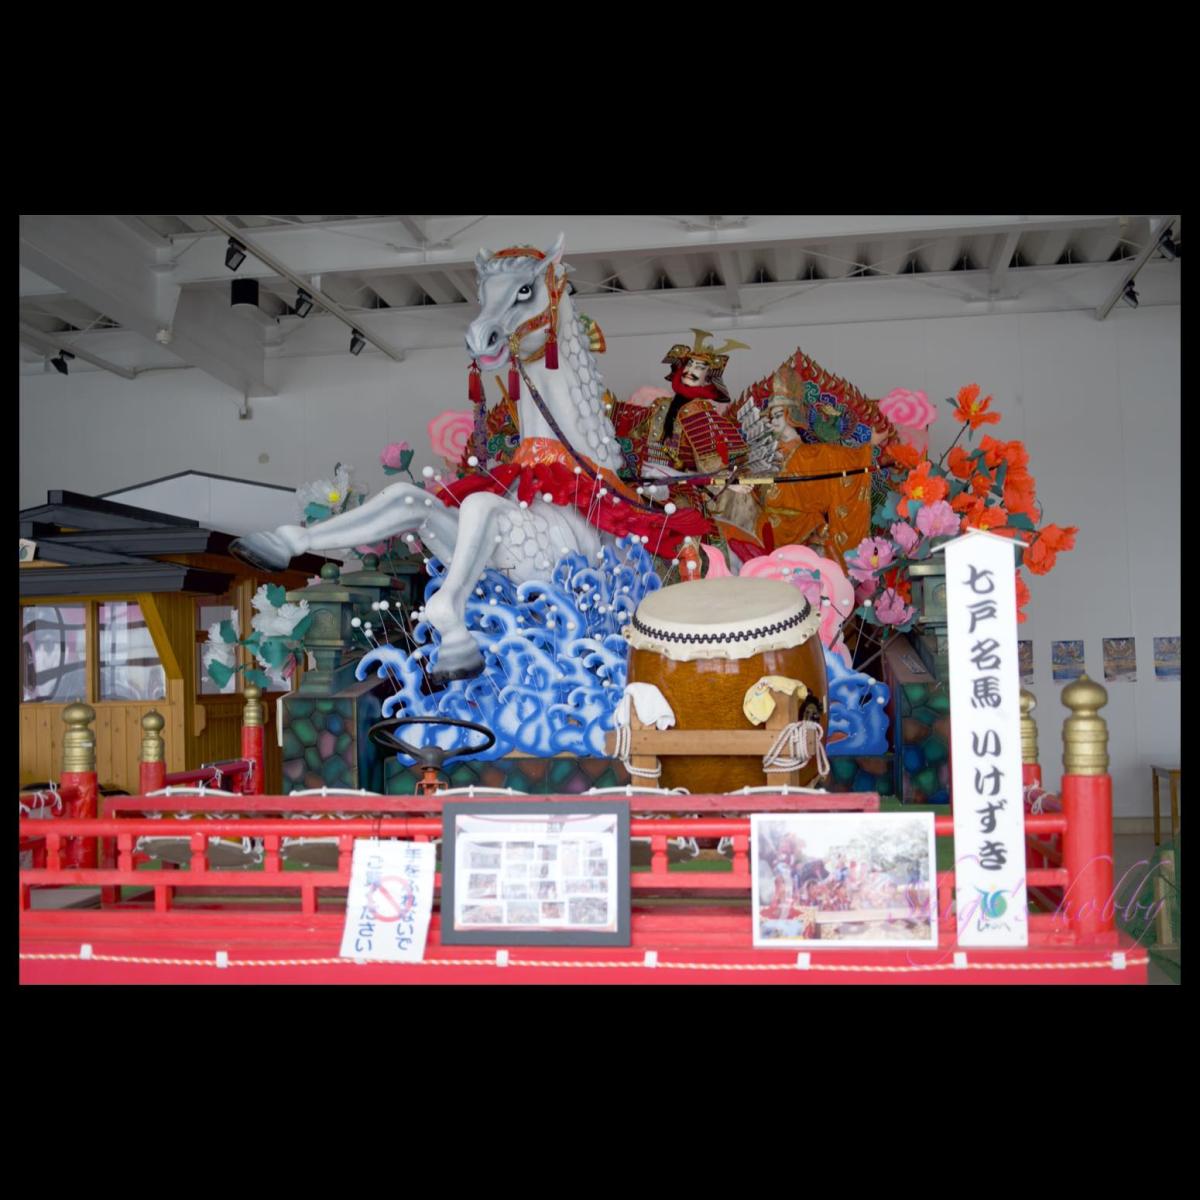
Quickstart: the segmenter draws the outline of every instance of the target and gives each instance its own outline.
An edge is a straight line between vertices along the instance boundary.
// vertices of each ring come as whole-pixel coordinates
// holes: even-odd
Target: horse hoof
[[[235,540],[229,546],[230,553],[235,557],[253,567],[262,570],[281,570],[287,567],[293,556],[291,550],[279,535],[268,532],[257,532]]]
[[[446,653],[445,644],[440,648],[438,658],[429,671],[430,683],[434,689],[439,689],[456,680],[472,678],[481,674],[485,668],[485,660],[472,640],[470,647],[456,653]]]

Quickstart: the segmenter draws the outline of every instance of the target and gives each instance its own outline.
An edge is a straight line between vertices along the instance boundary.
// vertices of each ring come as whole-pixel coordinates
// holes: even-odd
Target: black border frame
[[[630,946],[632,942],[631,919],[631,874],[630,811],[627,803],[571,801],[547,803],[543,797],[532,797],[527,801],[480,802],[476,800],[446,801],[443,807],[442,876],[440,910],[441,916],[440,940],[443,945],[528,946]],[[455,889],[456,821],[459,816],[480,815],[495,816],[544,814],[549,819],[571,815],[615,816],[617,823],[617,883],[615,897],[618,909],[616,930],[611,932],[559,927],[540,931],[520,930],[509,933],[502,929],[464,930],[456,928],[453,923]]]

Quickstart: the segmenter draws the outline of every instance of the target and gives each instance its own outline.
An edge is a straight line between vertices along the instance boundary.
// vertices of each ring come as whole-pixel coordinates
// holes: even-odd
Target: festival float
[[[947,402],[958,436],[936,462],[927,447],[938,410],[923,393],[898,388],[877,402],[800,351],[734,398],[723,380],[730,356],[752,348],[698,329],[666,350],[667,381],[618,400],[600,378],[603,331],[573,305],[561,238],[546,250],[521,245],[476,257],[481,311],[466,333],[469,411],[450,410],[430,425],[433,464],[413,473],[414,448],[390,444],[380,462],[396,480],[372,498],[354,488],[347,467],[302,490],[298,521],[237,539],[229,548],[257,577],[282,579],[304,556],[358,553],[356,572],[326,562],[306,586],[265,583],[254,630],[214,626],[202,660],[218,684],[245,670],[240,760],[168,773],[161,713],[143,715],[137,794],[97,797],[95,710],[82,702],[65,708],[61,779],[21,794],[21,968],[23,980],[265,982],[1146,982],[1147,955],[1114,928],[1104,689],[1085,678],[1067,687],[1061,795],[1042,791],[1032,696],[1018,687],[1016,629],[1030,592],[1021,571],[1044,575],[1077,532],[1044,521],[1024,445],[981,433],[1001,416],[973,382]],[[279,700],[280,791],[265,791],[262,687],[285,668],[301,681]],[[55,910],[33,904],[40,888],[98,887],[98,908]],[[427,581],[419,600],[403,584],[419,566]]]

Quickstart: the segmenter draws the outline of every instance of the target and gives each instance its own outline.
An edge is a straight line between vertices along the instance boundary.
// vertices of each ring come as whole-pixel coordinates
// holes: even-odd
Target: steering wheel
[[[444,716],[411,716],[387,719],[377,723],[368,730],[368,736],[371,742],[385,750],[404,754],[416,760],[418,766],[439,770],[450,759],[484,751],[492,747],[496,741],[495,734],[486,726]],[[417,747],[409,744],[394,735],[393,730],[399,727],[413,724],[458,727],[467,729],[483,734],[487,739],[482,745],[468,748],[447,749],[434,745]]]

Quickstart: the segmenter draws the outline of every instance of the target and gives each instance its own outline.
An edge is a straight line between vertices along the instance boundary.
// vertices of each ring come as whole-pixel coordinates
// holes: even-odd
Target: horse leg
[[[425,605],[425,617],[441,635],[437,655],[430,677],[435,684],[478,675],[484,668],[484,660],[474,639],[466,627],[464,617],[467,598],[492,557],[500,527],[500,517],[513,507],[512,502],[494,493],[477,493],[465,498],[459,511],[457,535],[454,554],[441,586]]]
[[[285,568],[293,557],[312,551],[330,551],[383,540],[396,534],[415,531],[443,561],[453,554],[457,531],[457,513],[411,483],[398,481],[358,507],[312,526],[284,525],[273,530],[250,534],[233,542],[231,548],[235,555],[260,569],[277,570]]]

